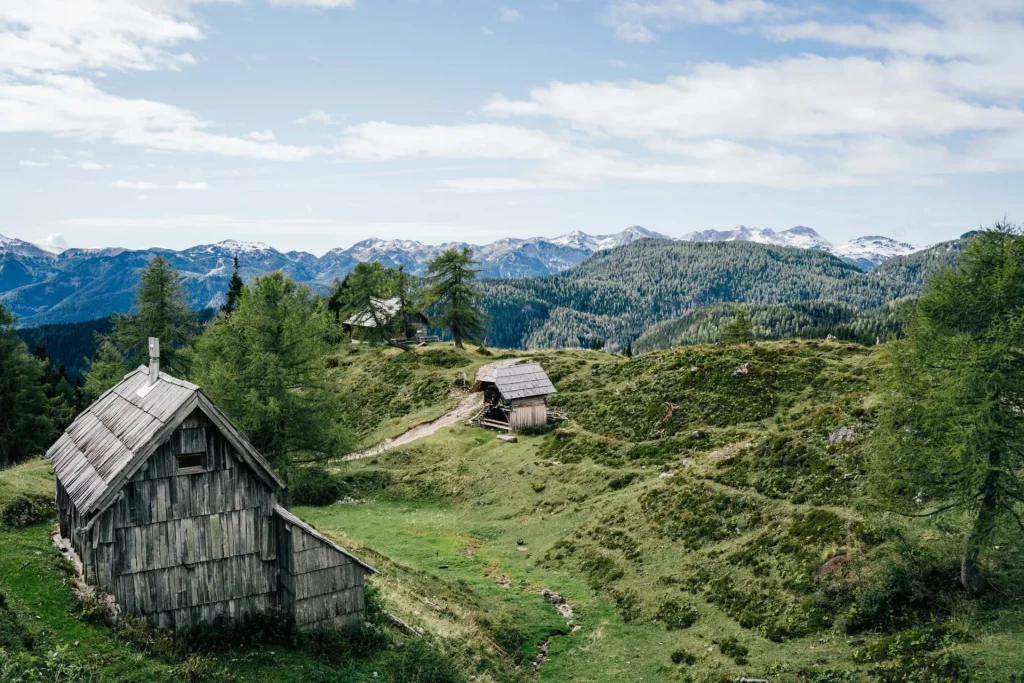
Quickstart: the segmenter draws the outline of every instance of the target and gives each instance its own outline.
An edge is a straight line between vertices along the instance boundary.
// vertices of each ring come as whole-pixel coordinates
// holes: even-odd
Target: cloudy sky
[[[229,238],[262,240],[282,249],[326,250],[371,236],[483,242],[506,236],[556,235],[576,229],[605,234],[636,223],[670,235],[742,224],[779,228],[809,224],[834,242],[865,234],[884,234],[919,243],[939,241],[1001,218],[1024,220],[1024,3],[1019,0],[557,0],[2,0],[0,12],[0,233],[30,240],[61,232],[73,246],[181,247]]]

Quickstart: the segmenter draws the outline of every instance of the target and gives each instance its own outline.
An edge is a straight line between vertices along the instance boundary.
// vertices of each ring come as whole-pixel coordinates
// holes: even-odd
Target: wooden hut
[[[547,423],[547,396],[557,391],[541,366],[535,362],[513,366],[484,369],[477,375],[473,389],[484,392],[484,409],[479,419],[480,424],[514,432],[526,427],[540,426]]]
[[[140,366],[81,413],[47,453],[55,470],[60,533],[58,543],[80,557],[84,582],[112,596],[124,612],[146,618],[153,626],[180,631],[221,616],[235,620],[276,607],[291,615],[298,628],[360,624],[365,617],[364,578],[375,570],[287,511],[287,488],[261,455],[198,386],[159,372],[159,340],[150,339],[150,367]]]
[[[347,331],[358,335],[369,336],[379,325],[390,328],[401,307],[401,300],[397,297],[387,299],[371,299],[372,311],[368,310],[354,314],[343,322],[343,328]],[[437,341],[437,337],[428,336],[428,318],[420,312],[414,312],[406,315],[402,325],[393,327],[399,327],[402,336],[392,341],[403,342]]]

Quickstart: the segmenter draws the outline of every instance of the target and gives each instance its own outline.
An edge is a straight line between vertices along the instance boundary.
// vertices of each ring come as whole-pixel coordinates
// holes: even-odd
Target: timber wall
[[[279,526],[281,609],[294,612],[296,626],[301,629],[328,627],[342,628],[362,623],[365,617],[364,568],[347,555],[306,531],[300,526],[281,519]]]
[[[220,614],[236,619],[253,612],[264,611],[276,603],[277,584],[276,543],[273,510],[277,495],[257,477],[201,411],[196,411],[158,448],[143,467],[126,484],[116,502],[84,529],[87,543],[82,556],[86,582],[112,594],[126,612],[144,617],[153,625],[173,630],[187,629],[200,621],[212,622]],[[205,459],[201,471],[179,472],[175,455],[201,453]]]

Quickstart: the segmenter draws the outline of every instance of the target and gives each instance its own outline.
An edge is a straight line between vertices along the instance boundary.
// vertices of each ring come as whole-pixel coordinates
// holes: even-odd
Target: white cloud
[[[316,148],[291,146],[211,133],[206,130],[212,125],[182,108],[150,100],[121,98],[104,92],[88,79],[61,75],[45,75],[29,81],[11,82],[0,81],[0,133],[41,132],[87,140],[107,139],[113,142],[170,151],[211,153],[229,156],[286,161],[307,158],[320,151]]]
[[[204,191],[210,189],[209,183],[203,182],[197,182],[179,181],[174,184],[174,188],[179,190],[196,191]]]
[[[247,138],[260,142],[268,142],[276,140],[276,136],[272,130],[268,129],[263,131],[252,131],[247,134]]]
[[[649,26],[653,26],[660,31],[665,31],[678,24],[735,24],[752,19],[757,19],[785,13],[779,6],[764,0],[612,0],[604,12],[603,21],[614,28],[617,39],[632,42],[651,42],[656,36]]]
[[[99,139],[169,151],[198,152],[263,159],[290,160],[307,158],[321,150],[208,132],[212,124],[184,109],[170,104],[112,95],[102,90],[88,72],[102,78],[102,69],[145,71],[175,69],[196,63],[193,56],[179,47],[181,43],[199,41],[205,36],[191,9],[194,4],[218,0],[5,0],[0,3],[0,133],[39,132],[91,141]]]
[[[139,194],[141,195],[136,196],[136,200],[141,201],[146,201],[148,198],[148,196],[144,194]]]
[[[502,22],[511,23],[519,22],[523,20],[523,16],[517,9],[502,7],[499,10],[499,15]]]
[[[653,41],[655,37],[654,33],[641,24],[629,22],[624,22],[616,25],[615,30],[615,34],[618,39],[628,42],[638,42],[645,43]]]
[[[551,118],[592,133],[641,140],[662,134],[690,140],[710,137],[788,141],[840,135],[875,134],[937,135],[976,130],[995,130],[1024,125],[1024,112],[1017,108],[982,104],[954,89],[949,65],[911,59],[876,61],[864,57],[832,58],[808,56],[740,67],[712,63],[699,65],[687,74],[656,83],[642,81],[559,83],[532,90],[527,100],[511,100],[498,95],[485,104],[484,112],[497,117],[527,116]]]
[[[44,168],[50,166],[49,162],[45,162],[29,160],[22,160],[18,162],[21,167],[36,168]]]
[[[494,35],[494,31],[490,28],[487,26],[481,26],[480,30],[483,35],[490,36]]]
[[[313,109],[303,116],[293,122],[300,125],[315,124],[322,124],[327,125],[335,122],[335,115],[319,109]]]
[[[271,4],[281,6],[306,6],[326,9],[344,7],[351,7],[355,5],[355,0],[271,0]]]
[[[466,124],[447,126],[412,126],[381,122],[370,122],[346,128],[341,143],[341,151],[348,156],[361,159],[386,160],[410,157],[501,159],[552,159],[567,147],[567,142],[542,132],[520,127],[495,124]]]
[[[68,168],[76,168],[91,171],[102,170],[105,166],[99,163],[89,160],[78,162],[72,164],[68,164]]]

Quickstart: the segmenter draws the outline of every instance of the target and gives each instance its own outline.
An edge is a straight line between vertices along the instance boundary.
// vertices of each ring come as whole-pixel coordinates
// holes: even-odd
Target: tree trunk
[[[455,348],[460,349],[464,349],[463,341],[461,334],[457,331],[453,330],[453,337]]]
[[[961,583],[969,593],[977,595],[983,592],[985,582],[977,562],[982,549],[986,546],[997,521],[998,487],[1001,473],[999,469],[1001,459],[999,453],[993,453],[989,459],[989,468],[981,490],[982,498],[977,517],[967,541],[967,548],[961,564]]]

